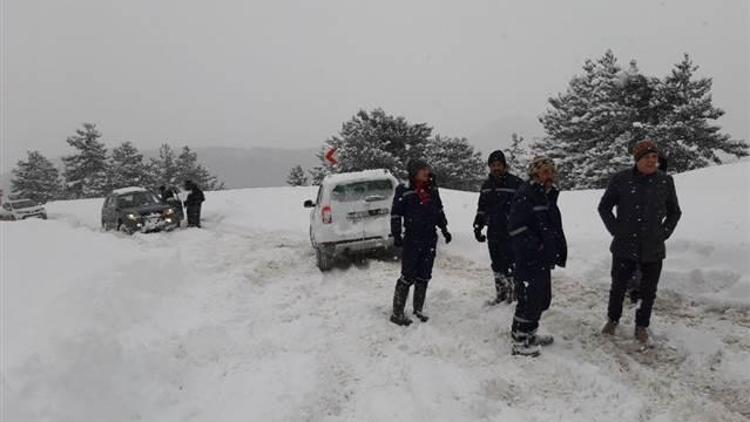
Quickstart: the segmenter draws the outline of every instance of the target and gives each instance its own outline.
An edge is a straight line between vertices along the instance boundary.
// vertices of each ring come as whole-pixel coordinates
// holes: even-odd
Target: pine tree
[[[61,194],[62,188],[59,173],[50,160],[37,151],[28,151],[26,161],[18,161],[16,168],[12,170],[13,177],[11,181],[11,189],[14,196],[21,198],[26,198],[43,203],[56,198]]]
[[[171,146],[165,143],[160,146],[158,158],[150,160],[150,171],[154,186],[158,186],[162,185],[169,186],[175,186],[180,184],[180,171],[177,165],[177,158],[175,153]]]
[[[424,157],[431,166],[439,185],[445,188],[469,191],[477,191],[486,173],[485,164],[480,152],[474,150],[465,138],[443,137],[437,134],[434,139],[428,141],[425,150]]]
[[[319,182],[326,174],[384,168],[403,178],[406,176],[405,165],[410,158],[424,157],[425,147],[433,129],[423,123],[411,124],[403,117],[393,117],[380,108],[369,112],[361,110],[348,121],[344,123],[339,134],[328,139],[327,145],[318,156],[322,164],[311,171],[315,182]],[[338,162],[335,166],[331,166],[324,160],[324,154],[330,148],[335,148]]]
[[[146,163],[144,163],[143,156],[133,144],[133,142],[127,141],[112,150],[109,168],[110,175],[109,180],[110,188],[115,189],[131,186],[150,186],[149,173]]]
[[[287,179],[287,184],[291,186],[306,186],[308,183],[308,178],[305,174],[303,169],[302,169],[301,165],[297,165],[291,169],[289,175]]]
[[[608,49],[603,57],[596,61],[587,60],[583,66],[584,74],[573,78],[566,92],[549,99],[550,109],[539,119],[549,135],[534,147],[556,161],[561,175],[560,185],[564,188],[596,188],[605,186],[612,169],[612,160],[624,151],[621,144],[633,142],[632,135],[634,107],[623,100],[622,70],[612,52]]]
[[[527,166],[531,159],[531,147],[529,143],[527,143],[524,137],[516,133],[512,133],[511,140],[511,144],[507,151],[506,157],[506,161],[510,172],[522,178],[525,177]]]
[[[105,146],[99,139],[102,135],[93,123],[84,123],[82,129],[76,130],[76,135],[67,138],[68,144],[77,150],[77,154],[63,157],[65,182],[68,196],[72,198],[86,198],[102,196],[108,192],[107,150]]]
[[[742,158],[748,155],[748,145],[744,142],[731,139],[730,135],[720,133],[720,127],[710,122],[722,116],[724,111],[713,106],[711,92],[712,78],[695,78],[695,72],[700,68],[693,63],[688,54],[685,54],[682,61],[676,64],[669,75],[657,87],[652,103],[658,114],[658,123],[652,124],[650,130],[652,139],[662,148],[669,159],[670,167],[675,173],[722,163],[721,153]]]
[[[214,190],[223,189],[223,185],[218,182],[217,178],[213,175],[198,162],[197,153],[191,150],[188,146],[184,146],[181,151],[175,162],[177,170],[177,179],[183,182],[189,180],[197,184],[202,190]]]

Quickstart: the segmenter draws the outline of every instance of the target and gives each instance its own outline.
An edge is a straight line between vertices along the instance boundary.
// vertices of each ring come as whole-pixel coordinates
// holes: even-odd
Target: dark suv
[[[179,222],[178,217],[173,207],[161,201],[157,195],[147,189],[139,187],[129,187],[115,190],[107,196],[102,207],[101,220],[103,229],[108,230],[114,229],[131,234],[138,231],[143,232],[166,230],[171,230],[178,226]]]

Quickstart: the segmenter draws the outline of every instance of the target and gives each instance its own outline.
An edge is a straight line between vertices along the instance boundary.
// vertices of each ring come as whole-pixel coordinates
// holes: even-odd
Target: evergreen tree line
[[[131,186],[142,186],[156,190],[160,186],[179,186],[186,180],[192,180],[204,189],[209,190],[222,189],[223,185],[199,163],[197,154],[187,146],[176,152],[169,144],[162,144],[157,158],[145,159],[132,142],[126,141],[109,151],[101,140],[102,134],[93,123],[85,123],[74,135],[67,138],[67,143],[74,149],[74,153],[63,157],[63,168],[60,172],[50,160],[38,151],[28,151],[26,160],[19,161],[13,170],[11,183],[13,196],[31,199],[42,202],[58,199],[72,199],[102,197],[114,189]]]
[[[571,189],[603,188],[613,173],[632,165],[632,149],[636,143],[646,138],[654,140],[668,161],[670,171],[678,173],[721,163],[733,157],[748,156],[748,146],[744,141],[732,139],[713,122],[725,113],[712,105],[712,78],[696,76],[697,67],[687,53],[663,78],[642,75],[635,61],[631,61],[627,70],[621,67],[612,51],[608,50],[600,59],[585,61],[582,73],[571,80],[566,91],[548,100],[550,106],[539,119],[548,136],[526,146],[528,155],[546,154],[557,161],[560,171],[562,188]]]
[[[301,167],[297,166],[292,169],[287,182],[291,185],[304,185],[310,180],[314,184],[319,184],[327,174],[349,172],[371,169],[387,169],[397,177],[406,179],[406,163],[411,159],[424,159],[430,163],[439,185],[447,188],[465,190],[477,190],[486,172],[486,164],[480,152],[475,150],[466,138],[450,137],[432,134],[433,128],[424,123],[410,123],[403,117],[398,117],[388,114],[381,108],[370,111],[361,110],[348,121],[343,124],[340,133],[330,137],[317,155],[322,163],[309,171],[310,179],[306,177]],[[325,158],[325,154],[331,149],[335,150],[336,163],[332,166]]]
[[[670,172],[682,172],[721,163],[727,160],[748,155],[748,146],[743,140],[734,140],[713,122],[725,113],[711,103],[712,78],[696,76],[697,67],[686,53],[666,76],[659,78],[641,74],[634,60],[626,70],[621,67],[612,51],[608,50],[600,59],[585,61],[582,74],[573,77],[565,91],[548,100],[549,106],[539,119],[546,133],[543,138],[529,141],[514,133],[509,147],[505,149],[509,165],[520,174],[532,157],[543,155],[554,158],[560,171],[560,187],[566,189],[603,188],[612,174],[633,164],[632,148],[638,141],[649,138],[656,142],[668,160]],[[329,138],[318,157],[322,163],[309,172],[313,183],[319,183],[326,174],[385,167],[403,179],[405,164],[410,158],[423,158],[432,164],[442,187],[475,191],[486,172],[484,161],[465,138],[432,137],[432,128],[423,123],[411,124],[405,118],[388,115],[381,108],[371,112],[361,111],[344,124],[339,134]],[[288,183],[294,185],[307,184],[308,179],[298,165],[290,175]],[[324,153],[331,148],[335,148],[338,163],[331,165],[325,160]]]

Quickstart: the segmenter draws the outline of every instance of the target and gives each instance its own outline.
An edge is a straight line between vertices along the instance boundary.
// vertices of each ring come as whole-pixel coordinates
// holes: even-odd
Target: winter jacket
[[[197,186],[193,186],[191,192],[187,197],[185,202],[186,206],[199,205],[205,201],[205,197],[203,193]]]
[[[506,174],[500,177],[491,174],[483,183],[481,189],[478,204],[477,212],[473,225],[475,230],[481,230],[486,226],[488,226],[487,236],[491,239],[503,240],[509,238],[507,227],[508,218],[513,198],[517,190],[523,182],[521,179],[511,174]]]
[[[508,229],[512,244],[517,268],[539,265],[551,269],[556,265],[564,268],[567,258],[567,244],[562,225],[561,215],[557,203],[559,192],[555,187],[547,193],[542,185],[534,182],[526,182],[520,186],[512,202],[508,223]]]
[[[447,227],[447,221],[437,186],[429,187],[430,200],[422,202],[415,190],[414,184],[410,183],[409,188],[401,184],[396,188],[391,213],[391,231],[394,238],[400,237],[402,232],[402,225],[407,239],[424,240],[430,240],[436,238],[436,226],[444,231]]]
[[[615,174],[611,179],[598,207],[599,213],[608,231],[614,236],[610,249],[613,255],[626,259],[643,262],[654,262],[666,258],[665,242],[672,234],[682,214],[678,201],[672,177],[660,171],[650,175],[641,174],[635,167]],[[613,207],[617,207],[617,215],[613,214]]]

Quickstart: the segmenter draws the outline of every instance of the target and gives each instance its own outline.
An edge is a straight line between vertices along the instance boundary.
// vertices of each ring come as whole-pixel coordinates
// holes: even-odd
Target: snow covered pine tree
[[[21,198],[26,198],[42,203],[52,199],[56,199],[62,192],[62,187],[58,170],[54,166],[47,158],[37,151],[29,151],[27,154],[27,161],[17,161],[17,165],[12,172],[11,189],[13,196]]]

